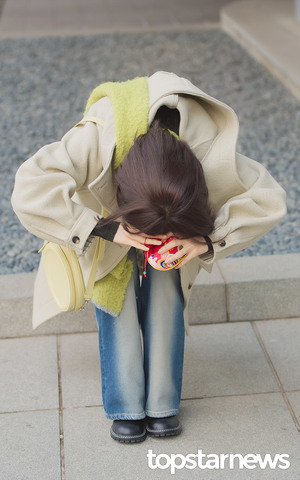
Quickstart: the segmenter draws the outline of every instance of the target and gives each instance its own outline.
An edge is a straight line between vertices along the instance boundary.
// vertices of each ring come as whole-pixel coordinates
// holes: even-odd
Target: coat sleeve
[[[236,162],[238,175],[244,192],[232,197],[221,207],[217,213],[214,232],[210,236],[213,247],[213,251],[210,258],[200,259],[201,266],[211,272],[213,262],[243,249],[249,246],[257,241],[270,230],[283,218],[286,213],[286,195],[283,189],[270,174],[263,165],[241,154],[237,154]]]
[[[101,126],[89,122],[72,128],[60,141],[42,147],[36,154],[22,164],[17,172],[12,197],[12,206],[20,221],[26,229],[36,236],[49,241],[64,245],[74,250],[79,254],[83,252],[89,235],[97,223],[96,217],[100,213],[76,203],[72,198],[75,192],[86,187],[91,170],[101,173],[101,162],[99,152]]]

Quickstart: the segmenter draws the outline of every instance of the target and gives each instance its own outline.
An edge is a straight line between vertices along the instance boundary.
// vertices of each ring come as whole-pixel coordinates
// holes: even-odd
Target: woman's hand
[[[197,241],[194,239],[177,239],[175,238],[171,241],[162,247],[159,251],[160,254],[166,253],[169,250],[173,248],[178,246],[182,246],[183,248],[175,254],[168,258],[168,262],[170,263],[180,259],[180,258],[184,257],[181,263],[174,268],[178,269],[190,261],[191,259],[207,252],[209,248],[208,245],[203,237],[197,237]]]
[[[158,238],[153,238],[146,235],[147,234],[130,233],[126,231],[121,223],[120,224],[113,240],[113,242],[123,245],[128,245],[148,252],[149,248],[147,245],[161,245],[168,237],[167,235],[163,235]],[[133,232],[136,230],[132,227],[130,227],[131,231]]]

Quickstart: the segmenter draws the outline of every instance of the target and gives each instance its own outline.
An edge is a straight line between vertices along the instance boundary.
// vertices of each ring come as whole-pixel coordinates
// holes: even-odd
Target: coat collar
[[[202,91],[186,79],[169,72],[157,72],[148,78],[149,94],[149,125],[151,124],[159,107],[163,105],[178,109],[181,117],[179,134],[181,139],[189,144],[199,159],[200,146],[210,142],[208,149],[201,160],[203,164],[209,162],[209,158],[213,155],[219,159],[221,165],[221,157],[225,159],[234,159],[239,126],[236,114],[230,107]],[[116,186],[113,173],[112,162],[116,141],[114,117],[111,101],[107,109],[105,119],[100,111],[99,116],[104,119],[104,124],[101,143],[101,154],[103,169],[100,175],[88,186],[91,192],[109,213],[116,209]],[[189,101],[192,97],[199,100],[202,112],[198,117],[196,111],[198,102]],[[203,124],[207,125],[211,122],[210,128],[203,128]]]

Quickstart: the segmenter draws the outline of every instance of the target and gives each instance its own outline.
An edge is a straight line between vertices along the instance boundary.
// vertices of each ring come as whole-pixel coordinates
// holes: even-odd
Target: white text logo
[[[202,450],[198,450],[198,454],[189,454],[185,455],[181,454],[154,454],[152,450],[148,450],[147,456],[148,458],[148,467],[151,469],[166,469],[170,468],[171,474],[175,474],[176,470],[182,470],[183,468],[190,469],[198,468],[202,470],[207,469],[248,469],[253,469],[257,468],[264,469],[268,468],[273,469],[287,469],[290,467],[289,456],[288,454],[276,454],[272,457],[269,453],[264,455],[251,453],[244,455],[231,453],[227,454],[205,454]]]

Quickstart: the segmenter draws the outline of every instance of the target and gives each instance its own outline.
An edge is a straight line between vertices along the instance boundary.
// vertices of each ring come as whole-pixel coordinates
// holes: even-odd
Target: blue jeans
[[[99,332],[99,343],[101,363],[102,389],[102,395],[104,407],[107,418],[114,419],[143,419],[146,415],[152,417],[163,417],[177,415],[179,407],[181,394],[185,334],[183,314],[183,298],[178,271],[174,269],[163,273],[147,265],[147,277],[143,277],[141,286],[137,266],[135,250],[131,249],[129,254],[134,263],[134,270],[128,286],[122,311],[118,317],[113,317],[96,307],[96,315]]]

